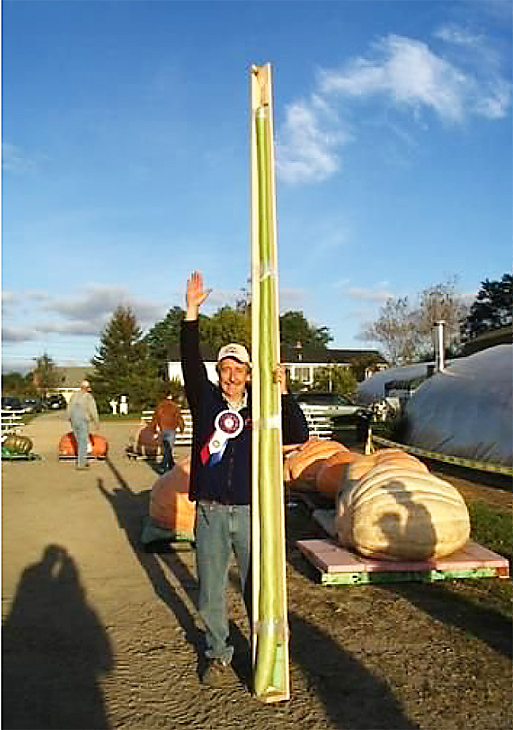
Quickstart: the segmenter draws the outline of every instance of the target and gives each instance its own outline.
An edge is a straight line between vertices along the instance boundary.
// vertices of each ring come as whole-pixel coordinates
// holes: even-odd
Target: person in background
[[[223,687],[230,681],[230,666],[234,648],[229,642],[229,629],[226,605],[226,590],[229,564],[233,550],[237,561],[242,591],[249,617],[251,613],[250,541],[251,533],[251,394],[248,385],[250,377],[250,357],[242,344],[230,343],[220,349],[217,361],[218,386],[209,380],[199,349],[198,312],[211,290],[204,290],[201,272],[194,271],[188,280],[186,291],[186,312],[181,328],[181,359],[186,393],[193,421],[189,499],[196,502],[195,544],[199,592],[198,607],[206,629],[206,668],[200,673],[202,682],[211,687]],[[308,427],[303,413],[293,397],[286,392],[285,371],[279,367],[277,374],[282,394],[282,426],[284,443],[301,443],[308,440]]]
[[[166,396],[157,406],[153,417],[152,424],[156,432],[156,438],[159,432],[162,436],[163,448],[163,458],[159,468],[160,472],[163,473],[171,469],[174,465],[173,449],[177,428],[183,433],[185,426],[184,420],[179,405],[173,401],[173,397],[169,386],[166,390]]]
[[[76,468],[80,470],[88,468],[87,457],[87,447],[90,430],[99,431],[99,420],[97,408],[95,400],[91,393],[91,387],[88,380],[83,380],[80,387],[80,391],[73,394],[70,399],[67,411],[68,415],[77,444],[77,461]]]

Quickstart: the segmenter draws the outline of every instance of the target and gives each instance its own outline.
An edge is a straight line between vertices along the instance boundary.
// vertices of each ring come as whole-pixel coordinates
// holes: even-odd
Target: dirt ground
[[[291,701],[266,706],[249,693],[248,628],[234,573],[229,598],[236,652],[234,666],[238,679],[229,690],[212,690],[201,686],[196,672],[203,637],[195,609],[196,585],[193,551],[186,545],[176,551],[157,554],[143,552],[139,543],[141,517],[147,514],[149,492],[156,476],[148,462],[128,460],[123,451],[136,425],[109,421],[101,428],[110,445],[109,459],[81,472],[57,457],[58,438],[69,428],[62,413],[42,415],[26,428],[41,462],[3,462],[3,570],[2,593],[3,633],[3,729],[73,729],[174,730],[179,728],[233,730],[413,730],[507,730],[512,727],[511,623],[498,612],[472,601],[477,582],[481,593],[499,579],[432,584],[390,584],[386,586],[323,587],[295,546],[295,539],[324,536],[301,504],[292,500],[287,508],[287,537]],[[511,494],[490,486],[476,486],[459,479],[464,496],[493,500],[503,509],[511,509]]]

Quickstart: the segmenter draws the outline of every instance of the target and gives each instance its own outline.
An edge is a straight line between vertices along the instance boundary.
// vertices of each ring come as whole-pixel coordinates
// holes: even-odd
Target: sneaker
[[[201,682],[206,686],[213,688],[220,688],[228,686],[233,679],[233,671],[230,664],[225,663],[219,659],[211,659],[201,677]]]

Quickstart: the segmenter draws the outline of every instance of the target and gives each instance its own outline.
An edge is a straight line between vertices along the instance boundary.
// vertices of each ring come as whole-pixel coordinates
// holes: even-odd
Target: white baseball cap
[[[250,365],[250,358],[248,352],[244,346],[236,343],[229,343],[221,348],[219,351],[217,361],[218,363],[222,360],[226,358],[232,358],[237,360],[242,363]]]

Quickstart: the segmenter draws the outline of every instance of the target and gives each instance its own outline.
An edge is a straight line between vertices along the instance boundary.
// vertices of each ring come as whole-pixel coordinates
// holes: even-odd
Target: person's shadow
[[[392,481],[383,487],[397,502],[398,510],[385,513],[380,517],[377,524],[383,536],[385,545],[384,549],[385,555],[389,546],[394,545],[402,549],[405,554],[411,546],[415,546],[423,555],[418,560],[426,560],[433,557],[437,542],[437,534],[428,509],[421,503],[413,499],[410,491],[399,481]]]
[[[146,552],[140,542],[142,519],[149,514],[149,490],[140,493],[134,492],[111,460],[107,458],[106,462],[114,475],[119,485],[111,492],[104,488],[103,480],[98,479],[98,488],[112,508],[132,550],[146,573],[158,597],[172,611],[184,632],[186,640],[197,654],[197,673],[201,674],[205,664],[204,650],[205,652],[204,634],[197,608],[198,592],[197,580],[184,560],[180,559],[180,553],[185,555],[190,553],[190,545],[186,543],[176,543],[165,551],[153,552]],[[239,628],[234,622],[230,620],[230,636],[237,654],[248,652],[247,641]],[[235,659],[233,665],[242,682],[249,683],[247,663],[243,661],[240,665]],[[231,572],[229,580],[233,580]]]
[[[289,616],[291,661],[300,666],[308,687],[312,688],[322,701],[331,723],[329,727],[346,728],[353,730],[366,730],[377,728],[381,730],[419,730],[419,726],[405,716],[390,687],[383,681],[375,676],[326,632],[295,612],[290,612]]]
[[[88,605],[75,563],[65,549],[58,545],[48,545],[40,561],[26,568],[21,577],[11,609],[4,622],[2,632],[3,663],[2,672],[2,727],[8,730],[86,729],[105,730],[109,728],[103,697],[98,683],[101,675],[113,668],[113,654],[110,642],[105,630],[94,610]]]

